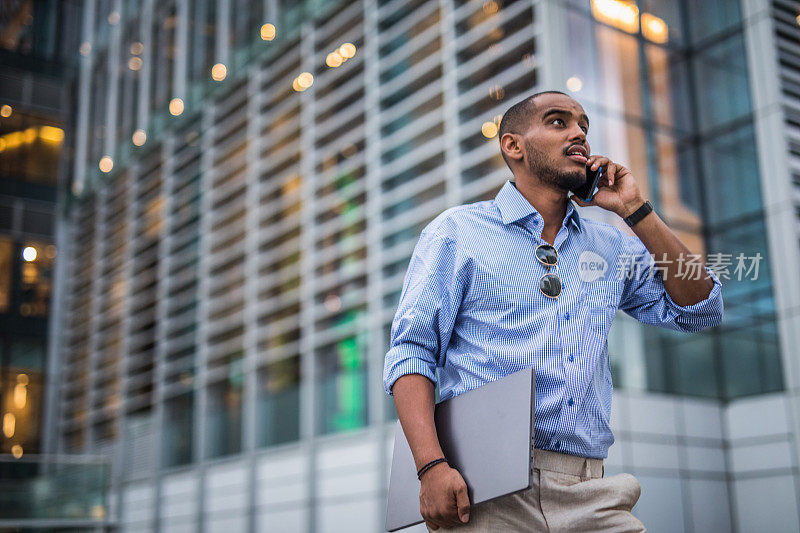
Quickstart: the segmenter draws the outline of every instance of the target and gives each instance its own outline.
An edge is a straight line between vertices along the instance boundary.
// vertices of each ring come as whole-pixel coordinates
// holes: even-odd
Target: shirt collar
[[[496,196],[494,201],[500,212],[503,223],[507,225],[513,223],[530,216],[534,219],[541,220],[542,217],[529,201],[519,192],[512,181],[507,180]],[[577,210],[572,201],[568,201],[566,210],[565,219],[569,221],[578,231],[582,231],[582,222]]]

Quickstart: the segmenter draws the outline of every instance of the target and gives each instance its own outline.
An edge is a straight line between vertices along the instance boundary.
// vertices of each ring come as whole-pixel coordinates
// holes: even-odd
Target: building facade
[[[43,418],[48,329],[56,249],[55,242],[55,225],[59,175],[65,174],[64,146],[65,132],[69,127],[72,70],[63,49],[77,46],[77,35],[68,31],[70,19],[79,16],[79,6],[74,2],[16,2],[5,2],[0,11],[0,63],[4,66],[0,75],[0,413],[3,429],[0,439],[0,453],[16,456],[39,453]]]
[[[619,313],[608,339],[616,391],[612,422],[617,438],[607,461],[607,472],[630,471],[642,481],[643,495],[635,511],[653,531],[799,531],[800,362],[795,351],[800,304],[798,220],[797,78],[800,62],[798,2],[743,0],[688,1],[424,0],[306,1],[190,0],[85,0],[71,190],[59,227],[56,322],[50,358],[54,380],[49,399],[47,444],[51,452],[105,454],[114,459],[109,516],[123,531],[381,531],[396,414],[381,381],[389,330],[411,251],[423,226],[448,206],[491,198],[510,175],[496,144],[498,119],[511,104],[540,89],[565,90],[581,102],[592,120],[591,147],[629,166],[662,217],[722,278],[726,312],[722,326],[693,336],[647,327]],[[622,227],[619,220],[593,207],[582,213]]]

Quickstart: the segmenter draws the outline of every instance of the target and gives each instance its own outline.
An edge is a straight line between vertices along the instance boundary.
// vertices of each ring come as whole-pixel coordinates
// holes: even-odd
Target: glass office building
[[[798,529],[800,370],[795,352],[800,301],[798,215],[800,73],[800,2],[773,1],[473,0],[254,1],[250,0],[85,0],[70,198],[63,208],[56,279],[60,294],[51,360],[59,379],[51,387],[48,445],[52,452],[107,454],[114,460],[110,515],[123,531],[381,531],[395,414],[381,381],[388,334],[410,255],[422,227],[449,206],[492,198],[510,174],[498,151],[497,124],[509,106],[537,90],[564,90],[581,102],[592,120],[591,147],[627,165],[660,214],[691,249],[713,263],[724,284],[725,318],[720,327],[693,336],[642,326],[620,312],[608,340],[616,390],[612,423],[617,437],[606,470],[634,472],[645,488],[636,512],[653,531],[746,531],[755,523]],[[589,207],[582,214],[622,227],[620,219]]]

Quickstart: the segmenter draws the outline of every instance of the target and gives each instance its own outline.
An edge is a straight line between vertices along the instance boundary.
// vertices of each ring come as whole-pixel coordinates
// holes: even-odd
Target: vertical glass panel
[[[779,369],[779,351],[773,324],[759,324],[728,331],[720,336],[720,354],[725,385],[724,398],[732,398],[780,390],[782,386]]]
[[[168,467],[189,464],[193,458],[193,443],[194,439],[193,426],[194,410],[193,393],[190,392],[167,400],[165,404],[162,450],[163,464]]]
[[[712,137],[704,143],[701,153],[706,186],[707,215],[709,224],[715,224],[748,214],[757,213],[761,208],[761,198],[757,156],[753,128],[751,124],[744,127]]]
[[[690,94],[688,80],[688,65],[684,51],[673,52],[664,47],[645,43],[644,49],[647,65],[648,97],[651,110],[651,119],[656,122],[659,127],[683,136],[689,134],[693,128],[693,118],[691,113]]]
[[[685,3],[687,13],[686,17],[693,43],[697,42],[719,33],[741,22],[740,0],[690,0]],[[661,0],[660,4],[675,3]]]
[[[746,55],[742,34],[737,34],[720,43],[698,51],[692,63],[696,83],[695,90],[700,127],[703,132],[746,115],[751,111]]]
[[[671,335],[664,333],[665,343],[668,348],[668,352],[665,360],[666,364],[672,367],[667,374],[675,378],[675,382],[669,388],[670,392],[682,394],[717,398],[721,395],[719,371],[715,357],[714,339],[712,335],[683,335],[678,333]]]
[[[241,452],[242,393],[241,384],[228,380],[208,387],[208,408],[206,433],[208,457],[216,457]]]
[[[258,431],[257,442],[258,446],[269,446],[299,440],[300,416],[300,364],[299,355],[291,358],[271,363],[261,372],[257,414],[258,420]]]

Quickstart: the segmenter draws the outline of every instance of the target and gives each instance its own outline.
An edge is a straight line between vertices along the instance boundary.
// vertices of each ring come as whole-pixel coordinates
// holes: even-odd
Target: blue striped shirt
[[[510,181],[505,183],[494,200],[454,207],[441,214],[423,230],[410,261],[392,328],[390,348],[385,358],[384,385],[388,394],[398,377],[416,372],[438,382],[442,401],[532,365],[536,370],[535,447],[586,457],[605,458],[614,437],[609,425],[613,386],[606,338],[618,308],[641,322],[690,333],[720,324],[723,314],[721,282],[707,266],[715,286],[706,299],[690,306],[678,306],[665,291],[663,280],[643,242],[609,225],[580,217],[572,202],[568,202],[566,215],[553,244],[558,252],[557,272],[564,287],[557,300],[542,295],[537,280],[549,270],[534,257],[535,247],[542,243],[543,218]]]

